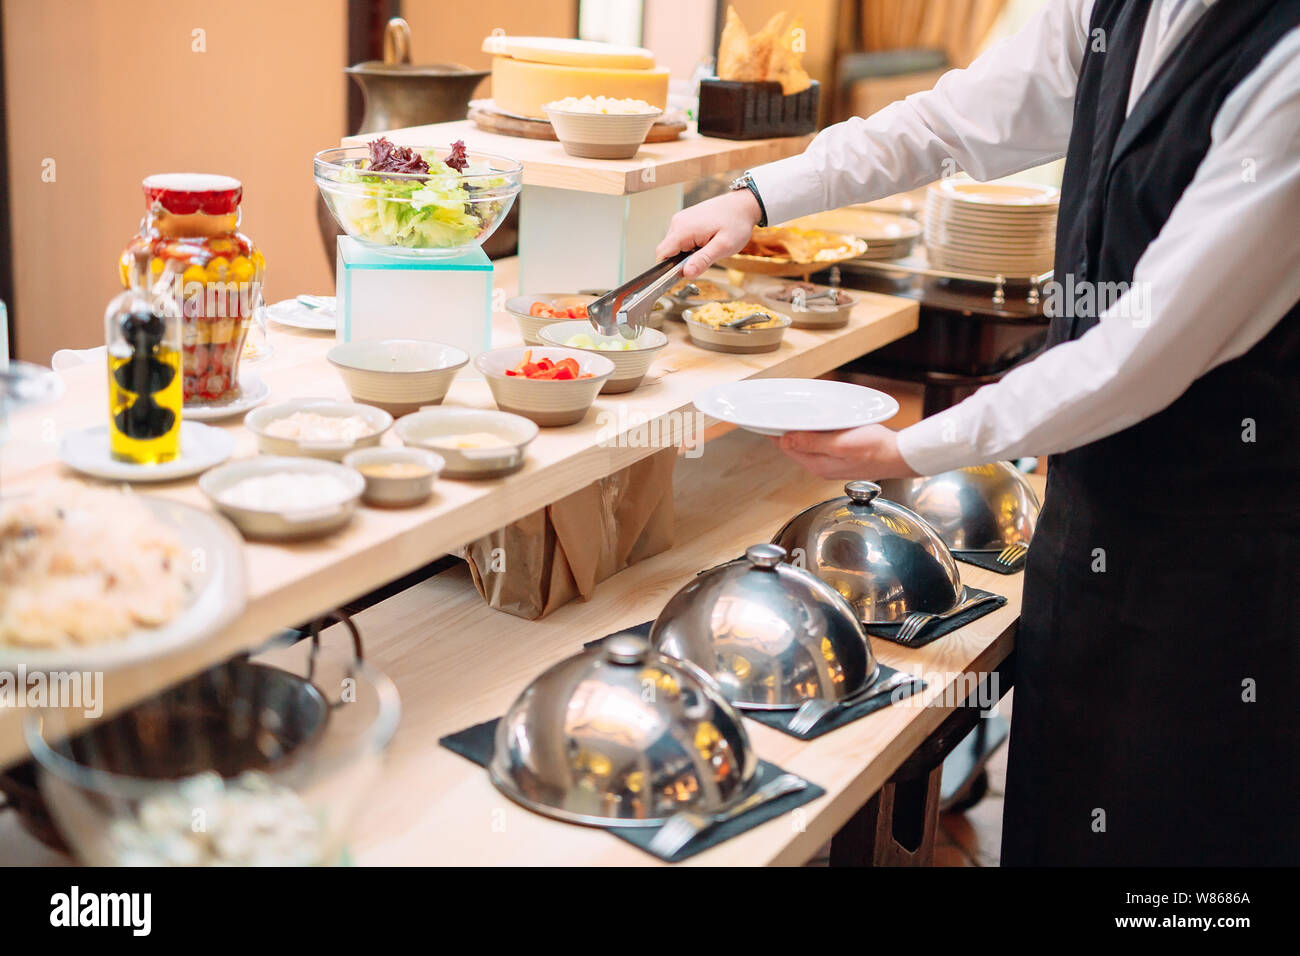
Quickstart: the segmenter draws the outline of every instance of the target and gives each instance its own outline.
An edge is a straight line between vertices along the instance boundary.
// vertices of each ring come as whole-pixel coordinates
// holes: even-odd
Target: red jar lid
[[[242,185],[239,180],[223,175],[191,173],[153,174],[143,180],[142,186],[149,207],[159,205],[168,212],[180,215],[200,213],[211,215],[231,214],[237,211],[242,195]]]

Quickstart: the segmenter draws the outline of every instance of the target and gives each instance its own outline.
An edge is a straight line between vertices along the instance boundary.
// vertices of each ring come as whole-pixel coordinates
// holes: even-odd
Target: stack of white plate
[[[900,259],[911,254],[914,244],[921,235],[921,224],[905,216],[882,213],[859,205],[822,212],[791,221],[787,225],[799,228],[816,229],[856,236],[867,242],[867,251],[856,258],[875,260]]]
[[[964,176],[943,179],[929,187],[924,220],[926,246],[931,267],[982,275],[1037,276],[1052,269],[1060,190],[1029,182],[977,183]]]

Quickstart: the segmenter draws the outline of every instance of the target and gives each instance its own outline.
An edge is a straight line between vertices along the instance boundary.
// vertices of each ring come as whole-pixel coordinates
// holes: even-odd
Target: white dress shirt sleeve
[[[1300,31],[1290,32],[1227,99],[1213,123],[1210,149],[1167,222],[1136,264],[1133,288],[1102,314],[1100,323],[1078,339],[1058,345],[956,405],[899,433],[899,450],[910,466],[924,475],[991,460],[1065,451],[1115,433],[1168,407],[1196,378],[1253,347],[1300,298]]]
[[[803,154],[749,170],[762,197],[769,224],[852,203],[869,201],[917,187],[962,169],[981,181],[1006,176],[1063,156],[1069,138],[1078,73],[1086,46],[1093,0],[1050,0],[1021,31],[994,44],[965,70],[949,71],[930,90],[909,96],[866,118],[854,118],[824,129]]]

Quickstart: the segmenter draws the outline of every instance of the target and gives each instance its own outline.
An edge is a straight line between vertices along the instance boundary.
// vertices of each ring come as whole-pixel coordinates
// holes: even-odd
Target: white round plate
[[[1059,202],[1060,191],[1054,187],[1027,181],[976,182],[968,177],[952,177],[941,180],[933,186],[946,200],[979,207],[993,207],[1002,210],[1034,210],[1057,206]]]
[[[90,476],[111,481],[136,482],[162,482],[193,476],[223,462],[230,457],[235,444],[233,435],[219,428],[182,420],[180,435],[181,455],[170,462],[154,465],[139,465],[118,461],[111,456],[108,425],[93,427],[70,433],[60,443],[60,459],[68,467]]]
[[[90,646],[73,645],[56,649],[46,649],[0,646],[0,669],[12,669],[22,664],[29,671],[80,669],[105,670],[157,656],[200,641],[223,629],[243,610],[245,603],[245,578],[241,538],[223,517],[167,499],[143,495],[139,496],[160,519],[175,528],[189,554],[202,554],[203,561],[188,562],[188,602],[178,616],[162,627],[138,629],[120,639]]]
[[[297,299],[288,299],[272,304],[266,308],[266,314],[269,319],[281,325],[312,331],[327,331],[332,332],[336,330],[337,320],[333,297],[313,297],[324,305],[329,304],[329,308],[310,308]]]
[[[214,421],[238,416],[265,402],[271,394],[269,387],[257,373],[247,369],[241,369],[239,377],[240,384],[238,392],[233,396],[220,402],[187,404],[183,408],[183,418],[192,421]]]
[[[894,398],[877,390],[847,383],[813,379],[752,379],[716,386],[695,399],[695,408],[711,417],[760,434],[781,435],[789,431],[837,431],[885,421],[897,414],[899,406]]]

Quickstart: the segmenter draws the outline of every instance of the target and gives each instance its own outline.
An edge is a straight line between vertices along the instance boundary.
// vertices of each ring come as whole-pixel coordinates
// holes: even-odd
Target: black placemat
[[[913,676],[912,683],[901,686],[881,697],[869,698],[851,706],[838,708],[825,717],[807,733],[796,733],[788,727],[797,710],[772,711],[741,711],[745,717],[802,740],[811,740],[884,708],[904,698],[917,693],[926,686],[924,680]],[[878,681],[886,680],[901,672],[881,663]]]
[[[911,648],[922,647],[953,631],[1007,604],[1007,598],[975,587],[965,586],[966,597],[990,595],[997,599],[966,610],[950,618],[933,620],[923,629],[918,639],[906,644],[897,640],[897,636],[902,624],[866,624],[865,628],[870,635]]]
[[[998,563],[997,558],[1001,552],[953,550],[952,555],[958,560],[999,574],[1010,575],[1023,571],[1026,557],[1023,556],[1010,566]]]
[[[736,818],[714,826],[698,836],[671,857],[662,856],[650,850],[649,845],[662,827],[627,827],[605,826],[598,827],[652,855],[671,863],[679,862],[810,802],[825,794],[825,790],[810,781],[803,790],[774,799]],[[492,757],[497,719],[493,719],[439,739],[440,745],[485,768]],[[753,786],[761,786],[787,771],[760,759]]]
[[[802,740],[811,740],[872,713],[921,690],[926,686],[923,680],[915,678],[912,684],[899,687],[888,695],[876,698],[869,698],[847,708],[840,708],[826,717],[806,733],[797,733],[791,730],[789,725],[797,710],[759,711],[740,709],[743,716]],[[648,638],[653,622],[644,623],[616,632],[620,634],[632,634]],[[883,681],[901,672],[881,663],[879,680]],[[585,648],[595,647],[612,634],[586,643]]]

